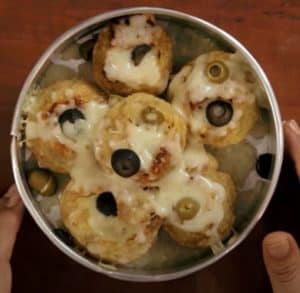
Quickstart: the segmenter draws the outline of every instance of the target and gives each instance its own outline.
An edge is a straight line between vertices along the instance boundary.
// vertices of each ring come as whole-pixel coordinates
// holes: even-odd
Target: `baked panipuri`
[[[100,166],[109,173],[116,173],[122,177],[131,177],[140,182],[154,181],[159,179],[179,161],[180,155],[186,144],[186,125],[182,117],[172,108],[170,104],[161,99],[145,93],[136,93],[124,99],[109,109],[98,129],[98,134],[95,140],[95,156]]]
[[[126,264],[138,258],[146,253],[156,239],[162,221],[160,217],[156,215],[152,205],[142,190],[124,188],[119,185],[114,184],[108,185],[106,180],[105,187],[100,188],[89,194],[82,194],[72,190],[72,183],[70,183],[64,191],[60,201],[60,209],[63,222],[65,226],[73,236],[78,245],[86,249],[89,254],[98,259],[116,264]]]
[[[238,53],[233,54],[220,51],[214,51],[199,56],[193,61],[182,68],[175,76],[171,82],[168,91],[168,96],[173,106],[185,117],[190,129],[191,133],[199,138],[202,143],[220,147],[237,143],[244,139],[255,123],[258,117],[258,112],[256,104],[256,98],[258,83],[248,64],[244,61]]]
[[[58,81],[48,87],[37,90],[31,94],[29,103],[26,108],[26,122],[25,131],[26,145],[34,155],[41,166],[49,168],[50,170],[62,173],[68,173],[72,167],[79,151],[79,149],[87,147],[90,143],[91,131],[93,127],[104,114],[107,108],[107,102],[104,94],[94,86],[85,81],[75,79]]]
[[[100,30],[99,37],[93,51],[93,74],[96,81],[100,87],[110,92],[122,95],[128,95],[132,93],[142,91],[154,94],[161,94],[167,86],[169,76],[172,66],[172,44],[168,35],[165,31],[156,21],[155,17],[150,14],[135,15],[124,18],[120,18],[104,27]]]
[[[236,196],[234,183],[228,174],[214,170],[206,170],[200,173],[194,172],[191,173],[190,182],[181,189],[181,194],[177,194],[173,200],[172,210],[168,217],[164,226],[166,230],[175,241],[184,246],[191,247],[207,247],[215,244],[222,240],[230,234],[234,221],[234,205]]]

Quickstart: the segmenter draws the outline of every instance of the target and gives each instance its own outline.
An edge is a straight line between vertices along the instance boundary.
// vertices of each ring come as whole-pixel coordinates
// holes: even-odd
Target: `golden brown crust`
[[[33,139],[27,142],[27,146],[35,156],[41,167],[44,167],[56,172],[61,173],[66,173],[71,167],[73,161],[75,157],[75,152],[63,144],[57,141],[48,141],[47,143],[41,139]]]
[[[217,237],[209,235],[210,230],[212,227],[208,226],[207,230],[196,232],[192,232],[186,231],[174,225],[167,221],[164,226],[164,227],[169,234],[175,241],[184,246],[195,248],[200,247],[206,247],[212,245],[216,242],[223,239],[228,236],[232,228],[235,219],[234,214],[234,206],[236,195],[235,187],[230,175],[225,173],[212,170],[206,170],[202,175],[220,184],[224,187],[226,193],[224,202],[223,203],[224,216],[222,220],[219,224],[217,230]]]
[[[100,87],[107,91],[118,94],[123,95],[129,95],[135,92],[141,91],[153,94],[159,94],[162,92],[155,87],[145,84],[138,88],[133,88],[120,81],[112,81],[108,79],[105,73],[104,69],[107,51],[111,48],[111,42],[114,36],[114,24],[109,24],[100,31],[98,39],[93,51],[93,73],[95,80]],[[153,46],[158,49],[158,63],[162,78],[166,78],[167,81],[172,67],[172,43],[170,38],[164,30],[160,26],[153,39]]]

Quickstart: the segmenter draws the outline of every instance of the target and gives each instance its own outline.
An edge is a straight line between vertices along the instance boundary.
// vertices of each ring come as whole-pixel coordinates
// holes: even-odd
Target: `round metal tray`
[[[91,18],[72,28],[59,37],[45,52],[38,61],[28,76],[20,93],[14,115],[11,133],[12,138],[11,147],[11,155],[14,177],[21,196],[28,210],[38,225],[50,240],[63,252],[77,262],[93,270],[118,279],[133,281],[161,281],[179,278],[200,270],[219,260],[240,244],[250,232],[262,216],[273,194],[280,172],[283,155],[283,135],[280,114],[274,93],[268,80],[262,69],[250,53],[232,36],[204,20],[176,11],[159,8],[147,7],[136,7],[138,8],[123,9],[102,14]],[[81,255],[58,239],[52,231],[51,225],[41,210],[35,198],[28,187],[24,167],[24,150],[22,143],[21,123],[22,119],[22,109],[27,93],[33,85],[41,82],[45,74],[52,64],[53,58],[75,42],[79,42],[91,34],[97,32],[102,25],[113,18],[139,13],[153,13],[170,34],[176,44],[174,54],[175,71],[188,61],[200,54],[210,50],[219,49],[230,51],[238,51],[250,65],[260,81],[266,96],[263,107],[271,114],[268,138],[261,151],[274,153],[274,160],[270,180],[260,180],[259,188],[255,188],[253,199],[250,206],[238,213],[235,226],[237,231],[236,235],[215,253],[200,250],[196,253],[190,253],[189,256],[172,264],[148,267],[142,265],[123,267],[113,267],[98,263]],[[176,250],[180,260],[180,254],[186,253],[178,246]]]

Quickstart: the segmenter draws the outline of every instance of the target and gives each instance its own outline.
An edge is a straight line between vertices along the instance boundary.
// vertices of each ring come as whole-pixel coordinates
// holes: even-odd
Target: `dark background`
[[[38,0],[18,1],[0,0],[0,115],[2,140],[0,144],[0,168],[1,174],[0,193],[4,192],[13,181],[10,164],[9,145],[10,141],[9,132],[14,106],[23,82],[35,62],[52,41],[67,29],[88,17],[110,10],[131,6],[146,5],[158,6],[175,9],[198,16],[215,24],[230,33],[243,43],[257,59],[266,72],[274,88],[284,119],[294,118],[300,121],[300,60],[299,56],[300,38],[300,0],[236,1],[232,0],[190,1],[185,0],[137,1],[97,0],[93,1],[65,0],[42,1]],[[13,270],[13,292],[73,292],[132,292],[176,292],[219,292],[271,292],[268,280],[263,265],[261,251],[261,242],[264,235],[268,232],[281,229],[293,233],[299,242],[300,238],[299,221],[300,202],[298,181],[294,172],[292,162],[285,160],[281,177],[274,197],[265,215],[249,236],[239,247],[217,263],[202,271],[185,278],[171,282],[142,284],[117,281],[85,269],[68,258],[48,241],[26,212],[12,260]]]

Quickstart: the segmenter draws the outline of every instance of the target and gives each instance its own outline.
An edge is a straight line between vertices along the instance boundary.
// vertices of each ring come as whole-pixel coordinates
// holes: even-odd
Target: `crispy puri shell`
[[[27,142],[27,146],[35,156],[40,166],[47,168],[55,172],[62,173],[67,173],[70,168],[72,167],[72,163],[76,156],[75,152],[63,144],[55,140],[46,142],[41,139],[32,139]]]
[[[81,195],[69,188],[70,184],[64,192],[60,200],[60,209],[63,222],[66,227],[75,239],[78,245],[86,249],[89,254],[96,258],[116,264],[126,264],[138,258],[147,252],[156,239],[162,221],[154,212],[151,207],[144,206],[144,201],[141,199],[136,201],[135,206],[129,206],[124,202],[116,197],[118,209],[118,221],[114,224],[118,226],[122,225],[124,231],[118,239],[105,239],[102,234],[95,231],[90,224],[89,220],[91,216],[90,211],[81,203],[91,200],[89,195]],[[141,241],[137,235],[142,232],[144,239]],[[131,233],[126,233],[127,226]],[[128,224],[133,222],[135,224]]]
[[[97,88],[86,81],[73,79],[75,80],[66,80],[58,81],[47,87],[39,90],[35,95],[38,97],[30,108],[27,119],[30,121],[36,121],[36,115],[40,112],[44,113],[46,118],[53,113],[54,108],[59,104],[63,104],[70,100],[67,91],[70,90],[74,92],[74,96],[73,98],[75,103],[79,108],[84,104],[92,100],[97,100],[102,101],[105,95]],[[66,173],[71,167],[76,154],[73,150],[53,137],[50,139],[45,140],[42,138],[37,137],[37,138],[26,140],[27,146],[32,152],[41,166],[46,167],[56,172],[62,173]],[[55,92],[55,98],[53,95]]]
[[[141,91],[153,94],[160,94],[161,92],[156,88],[145,84],[138,89],[130,87],[124,83],[119,81],[111,81],[107,78],[104,70],[106,55],[107,51],[111,48],[111,42],[113,38],[113,27],[110,23],[100,31],[99,35],[98,40],[93,50],[93,73],[95,80],[100,87],[107,91],[125,96],[133,93]],[[158,63],[162,78],[165,78],[167,81],[172,67],[172,44],[171,40],[167,34],[163,29],[159,27],[159,32],[155,35],[153,40],[153,44],[159,51],[159,59]]]
[[[176,104],[180,111],[183,112],[187,122],[191,128],[191,121],[194,111],[202,111],[204,115],[199,115],[199,123],[202,127],[192,131],[192,135],[194,135],[201,139],[202,143],[218,147],[223,147],[232,144],[238,143],[242,141],[253,127],[258,119],[258,108],[255,100],[239,99],[239,95],[251,94],[258,98],[259,86],[248,64],[237,54],[232,54],[221,51],[213,51],[199,56],[194,60],[185,65],[175,76],[171,82],[168,91],[168,97],[171,102]],[[230,100],[234,112],[242,112],[241,116],[236,122],[236,127],[227,128],[227,125],[219,127],[213,125],[208,122],[206,118],[206,108],[210,101],[221,100],[227,101]],[[188,78],[196,66],[201,66],[200,74],[203,74],[201,81],[203,87],[208,85],[212,88],[216,88],[218,94],[212,97],[200,96],[203,100],[198,103],[192,103],[189,96],[189,91],[186,91],[187,87],[186,82]],[[228,64],[230,70],[229,79],[232,84],[227,84],[227,79],[224,83],[216,84],[210,82],[202,71],[206,65],[217,60]],[[227,87],[232,85],[233,82],[237,87],[231,98],[222,99],[222,90],[225,95],[231,90]],[[218,135],[221,129],[227,130],[225,135]],[[186,95],[177,95],[183,90]],[[196,63],[200,58],[204,58],[200,63]]]

